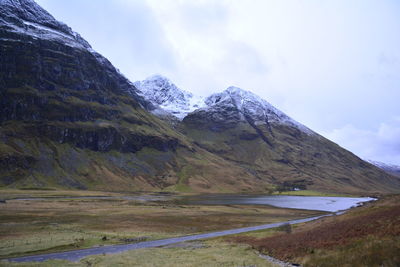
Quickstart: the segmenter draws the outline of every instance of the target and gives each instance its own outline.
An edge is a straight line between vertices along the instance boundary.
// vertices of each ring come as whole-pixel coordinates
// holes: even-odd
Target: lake
[[[371,201],[376,199],[369,197],[336,197],[302,196],[268,195],[225,195],[202,195],[183,197],[182,200],[185,204],[202,205],[267,205],[276,207],[287,208],[313,210],[332,212],[336,212],[348,209],[360,205],[361,203]]]

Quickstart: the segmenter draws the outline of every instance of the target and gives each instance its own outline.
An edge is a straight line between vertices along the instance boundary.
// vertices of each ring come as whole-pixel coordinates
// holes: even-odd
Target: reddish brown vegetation
[[[303,227],[291,234],[281,234],[270,237],[258,239],[247,237],[240,237],[232,238],[231,241],[250,244],[255,248],[268,254],[278,258],[287,260],[313,253],[315,249],[327,249],[344,246],[354,241],[368,236],[372,236],[380,238],[387,237],[400,236],[400,203],[396,205],[387,207],[371,208],[366,209],[362,212],[347,214],[340,216],[325,219],[323,222],[319,222],[311,229],[307,225]]]

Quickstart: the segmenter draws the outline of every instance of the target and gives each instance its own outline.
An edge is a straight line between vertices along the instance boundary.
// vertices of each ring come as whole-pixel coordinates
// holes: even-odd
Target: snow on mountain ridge
[[[285,124],[296,128],[308,134],[315,134],[312,130],[294,120],[276,108],[268,102],[260,97],[249,91],[237,87],[231,86],[222,92],[213,94],[211,96],[207,97],[205,101],[208,107],[211,107],[215,105],[221,105],[221,103],[228,105],[232,105],[238,109],[241,114],[241,119],[245,121],[245,116],[249,116],[253,119],[255,124],[265,124],[274,123]]]
[[[159,106],[164,110],[172,114],[176,117],[181,120],[189,113],[195,110],[204,106],[204,98],[199,96],[195,96],[191,93],[187,91],[180,89],[167,78],[163,76],[159,75],[154,75],[142,81],[138,81],[134,83],[135,87],[141,91],[141,95],[146,99],[154,104]],[[155,113],[159,113],[158,109]]]
[[[14,32],[29,35],[39,39],[45,39],[58,40],[71,46],[86,49],[91,49],[91,47],[87,41],[82,38],[79,34],[75,32],[67,25],[57,20],[50,14],[32,0],[0,0],[0,12],[1,14],[0,19],[4,25],[7,25],[9,30],[13,30]]]
[[[180,89],[167,78],[160,75],[154,75],[142,81],[137,81],[134,84],[139,90],[144,98],[161,108],[153,111],[154,115],[164,115],[162,111],[172,114],[180,120],[183,120],[188,114],[197,110],[207,110],[217,106],[237,109],[240,113],[240,119],[244,121],[247,115],[253,119],[255,124],[263,124],[276,123],[288,125],[296,128],[308,134],[316,134],[311,130],[294,120],[273,106],[268,102],[251,92],[237,87],[231,86],[222,92],[213,94],[206,98],[198,97],[187,91]]]

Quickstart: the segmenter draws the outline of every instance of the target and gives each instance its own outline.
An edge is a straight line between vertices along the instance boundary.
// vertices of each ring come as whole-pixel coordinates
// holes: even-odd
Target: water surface
[[[185,197],[181,200],[185,203],[196,205],[267,205],[284,208],[302,209],[324,211],[331,212],[335,212],[348,209],[359,205],[364,202],[375,200],[374,198],[366,197],[360,197],[356,198],[352,197],[330,197],[308,196],[296,196],[274,195],[270,196],[260,195],[200,195]]]

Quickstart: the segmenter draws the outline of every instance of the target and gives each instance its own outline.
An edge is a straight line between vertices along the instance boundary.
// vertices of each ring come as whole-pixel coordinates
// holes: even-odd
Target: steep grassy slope
[[[232,109],[221,115],[217,116],[207,110],[203,110],[190,114],[183,121],[181,127],[182,133],[193,138],[199,146],[232,162],[242,167],[259,179],[276,185],[281,190],[293,190],[294,188],[336,192],[360,193],[399,192],[400,184],[398,180],[372,165],[363,161],[353,154],[321,136],[317,134],[310,134],[291,126],[277,123],[261,124],[256,124],[249,121],[241,121],[237,119],[241,116],[239,111]]]
[[[185,141],[161,122],[147,113],[129,96],[122,94],[91,90],[81,91],[63,87],[69,83],[63,84],[56,80],[53,82],[55,88],[51,90],[40,89],[25,79],[21,80],[25,84],[17,88],[6,87],[1,91],[2,110],[0,135],[2,139],[1,160],[2,169],[1,178],[3,185],[12,184],[20,186],[24,185],[37,187],[57,185],[85,188],[91,184],[102,183],[101,177],[113,175],[117,177],[132,176],[148,174],[155,174],[165,168],[165,164],[174,158],[170,155],[179,146],[186,146]],[[146,165],[146,160],[133,155],[138,152],[144,153],[146,147],[149,155],[155,159],[159,158],[159,166]],[[84,184],[76,176],[89,178]],[[63,58],[55,57],[52,65],[61,60]],[[128,182],[114,181],[122,186]],[[21,53],[14,53],[18,58]],[[18,72],[15,76],[19,76],[22,72]],[[137,181],[134,184],[143,182]]]
[[[53,24],[54,30],[42,30],[43,25],[38,23],[41,17],[27,17],[14,6],[2,3],[2,7],[0,48],[2,57],[0,67],[0,119],[1,127],[0,134],[1,142],[0,163],[1,167],[0,180],[1,185],[24,187],[52,187],[95,188],[99,185],[122,188],[128,186],[136,188],[150,188],[154,186],[140,176],[160,173],[173,158],[169,156],[179,145],[187,146],[175,132],[142,109],[148,104],[134,93],[134,87],[104,58],[90,50],[90,46],[80,39],[73,39],[69,44],[57,35],[53,38],[48,37],[46,33],[58,30],[63,38],[65,34],[74,35],[62,27],[54,20],[49,19]],[[133,154],[145,148],[150,151],[153,159],[159,158],[159,167],[146,164],[147,160]],[[21,9],[28,12],[34,3],[27,1],[20,1],[27,5]],[[27,19],[35,25],[26,24]]]

